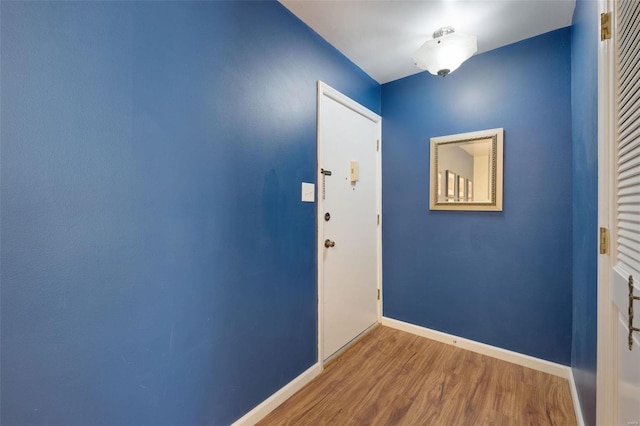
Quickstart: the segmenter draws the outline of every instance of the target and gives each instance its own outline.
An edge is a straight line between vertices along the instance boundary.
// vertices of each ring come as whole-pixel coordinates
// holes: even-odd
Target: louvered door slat
[[[635,64],[633,59],[638,57],[640,50],[639,46],[631,41],[630,40],[630,45],[621,55],[620,61],[624,63],[624,65],[621,65],[620,72],[621,76],[625,76],[632,72]],[[638,25],[637,22],[632,25]]]
[[[621,0],[618,4],[618,15],[616,57],[618,72],[616,82],[616,136],[617,160],[617,215],[616,219],[617,263],[629,273],[636,275],[640,274],[640,69],[638,65],[640,61],[640,0]]]
[[[626,115],[633,104],[633,100],[637,92],[637,76],[627,74],[625,75],[621,75],[619,81],[619,96],[617,108],[618,118],[627,118]]]
[[[631,231],[624,229],[619,230],[619,235],[635,243],[640,245],[640,239],[638,234]]]
[[[618,242],[620,246],[625,248],[625,251],[631,254],[633,259],[634,258],[638,258],[640,254],[640,244],[639,244],[634,241],[629,239],[622,236],[620,236]]]
[[[629,79],[630,75],[637,71],[634,66],[630,68],[627,66],[624,73],[620,72],[618,77],[622,83],[620,86],[622,95],[627,96],[634,94],[636,92],[627,90],[629,84],[636,84],[638,80]]]
[[[637,186],[637,181],[633,180],[633,176],[628,177],[628,178],[621,180],[618,182],[618,186],[619,190],[617,192],[619,193],[623,191],[621,190],[634,190],[635,193],[635,189]]]
[[[635,157],[640,155],[640,144],[636,146],[629,146],[629,150],[628,148],[624,153],[619,153],[618,163],[623,163],[631,160]],[[640,135],[640,127],[639,125],[638,131],[639,137]]]
[[[619,227],[619,231],[622,232],[627,231],[634,232],[635,227],[637,227],[637,225],[632,223],[621,223]]]
[[[636,258],[635,258],[633,253],[629,254],[624,249],[624,247],[619,245],[618,250],[619,250],[618,255],[618,260],[629,272],[635,276],[640,270],[640,264]]]
[[[625,92],[624,99],[621,99],[619,103],[619,109],[618,111],[621,117],[628,119],[627,115],[632,108],[634,104],[637,104],[638,100],[638,91],[634,90],[637,86],[635,83],[637,83],[638,73],[635,75],[630,75],[626,81],[623,82],[626,88],[627,82],[635,82],[633,84],[629,84],[630,87],[624,89]]]
[[[637,80],[633,81],[629,81],[633,84],[630,89],[630,90],[626,91],[626,92],[621,100],[620,104],[627,104],[627,103],[632,96],[640,89],[640,80],[635,79]]]
[[[618,221],[620,222],[617,227],[625,226],[627,229],[636,230],[639,225],[640,227],[640,218],[637,214],[633,213],[618,213]]]
[[[629,195],[640,194],[640,188],[638,188],[633,186],[629,186],[627,187],[623,187],[618,189],[617,193],[618,197],[627,196]]]
[[[636,139],[640,136],[640,123],[638,119],[640,116],[640,109],[639,107],[635,114],[636,115],[635,120],[627,120],[627,124],[626,122],[625,125],[621,125],[619,129],[619,136],[621,148],[628,146],[629,143]],[[634,146],[631,146],[627,149],[619,152],[619,157],[627,154],[630,150],[634,149]]]
[[[626,37],[621,39],[619,43],[623,50],[621,51],[625,54],[627,54],[629,49],[633,46],[633,37]],[[627,31],[631,29],[638,24],[637,17],[635,20],[631,19],[626,20],[622,22],[622,30]]]
[[[640,245],[640,237],[638,234],[628,230],[624,229],[620,229],[619,231],[619,235],[635,243]]]
[[[640,214],[640,205],[636,204],[622,204],[620,203],[617,210],[619,212],[631,213]]]
[[[637,10],[638,8],[638,1],[620,1],[618,11],[619,20],[622,24],[621,27],[621,31],[619,31],[619,39],[624,38],[629,33],[628,29],[624,24],[632,21],[634,16],[638,16]]]
[[[627,204],[627,203],[631,204],[635,203],[636,204],[640,204],[640,194],[636,194],[632,195],[619,197],[619,202],[622,203]]]
[[[636,166],[625,170],[625,171],[619,173],[619,177],[620,185],[628,186],[633,185],[637,185],[640,183],[640,179],[633,179],[640,176],[640,168]]]
[[[620,100],[618,113],[625,118],[625,121],[629,119],[628,114],[632,109],[634,104],[638,105],[637,104],[639,97],[637,87],[638,89],[637,75],[633,77],[630,77],[630,82],[635,80],[634,84],[630,86],[627,94],[626,92],[624,98]]]
[[[620,20],[623,21],[628,20],[630,16],[634,15],[633,14],[634,9],[637,7],[638,3],[634,1],[624,1],[619,3],[618,14],[620,16]]]
[[[619,169],[618,169],[621,174],[625,172],[627,172],[634,169],[638,169],[637,170],[636,174],[640,170],[639,165],[640,167],[640,156],[624,156],[628,159],[624,161],[619,161]]]
[[[633,22],[637,19],[639,14],[638,10],[640,2],[634,1],[628,2],[621,2],[622,7],[619,10],[619,18],[620,26],[621,30],[619,31],[620,37],[619,36],[620,43],[618,44],[624,48],[628,46],[622,42],[627,41],[631,37],[625,37],[631,32],[630,27]]]

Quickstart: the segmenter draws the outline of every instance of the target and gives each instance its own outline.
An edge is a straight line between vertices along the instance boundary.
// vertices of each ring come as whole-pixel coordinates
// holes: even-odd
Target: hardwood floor
[[[383,326],[378,326],[327,366],[323,373],[262,420],[258,425],[510,425],[576,425],[568,381],[554,376]]]

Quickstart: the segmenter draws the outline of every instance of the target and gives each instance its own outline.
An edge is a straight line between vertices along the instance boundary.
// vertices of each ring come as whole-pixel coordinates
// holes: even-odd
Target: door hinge
[[[604,227],[600,227],[599,252],[601,254],[607,254],[608,252],[609,240],[609,233],[608,229]]]
[[[601,21],[600,19],[601,27],[601,41],[608,40],[611,38],[611,15],[610,11],[605,13],[601,13]]]
[[[377,289],[377,300],[380,300],[381,296],[381,294],[380,289]]]
[[[376,142],[376,151],[379,151],[379,147],[380,143],[379,138]]]
[[[380,216],[381,215],[377,214],[377,225],[380,225]]]

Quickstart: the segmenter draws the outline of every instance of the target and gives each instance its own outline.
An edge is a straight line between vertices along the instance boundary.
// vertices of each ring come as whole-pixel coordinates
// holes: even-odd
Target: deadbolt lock
[[[328,213],[325,213],[324,217],[325,221],[329,221],[331,217],[330,213],[326,212]]]
[[[326,239],[324,243],[324,244],[326,248],[330,248],[335,246],[335,242],[329,239]]]

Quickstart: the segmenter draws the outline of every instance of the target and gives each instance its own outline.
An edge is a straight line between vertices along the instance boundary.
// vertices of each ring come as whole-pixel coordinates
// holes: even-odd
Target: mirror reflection
[[[431,138],[431,170],[430,197],[432,210],[502,210],[502,166],[503,128],[441,137]]]
[[[438,202],[490,202],[490,189],[492,178],[492,139],[484,139],[475,141],[443,143],[438,146],[438,175],[441,182],[439,186],[438,197]]]

